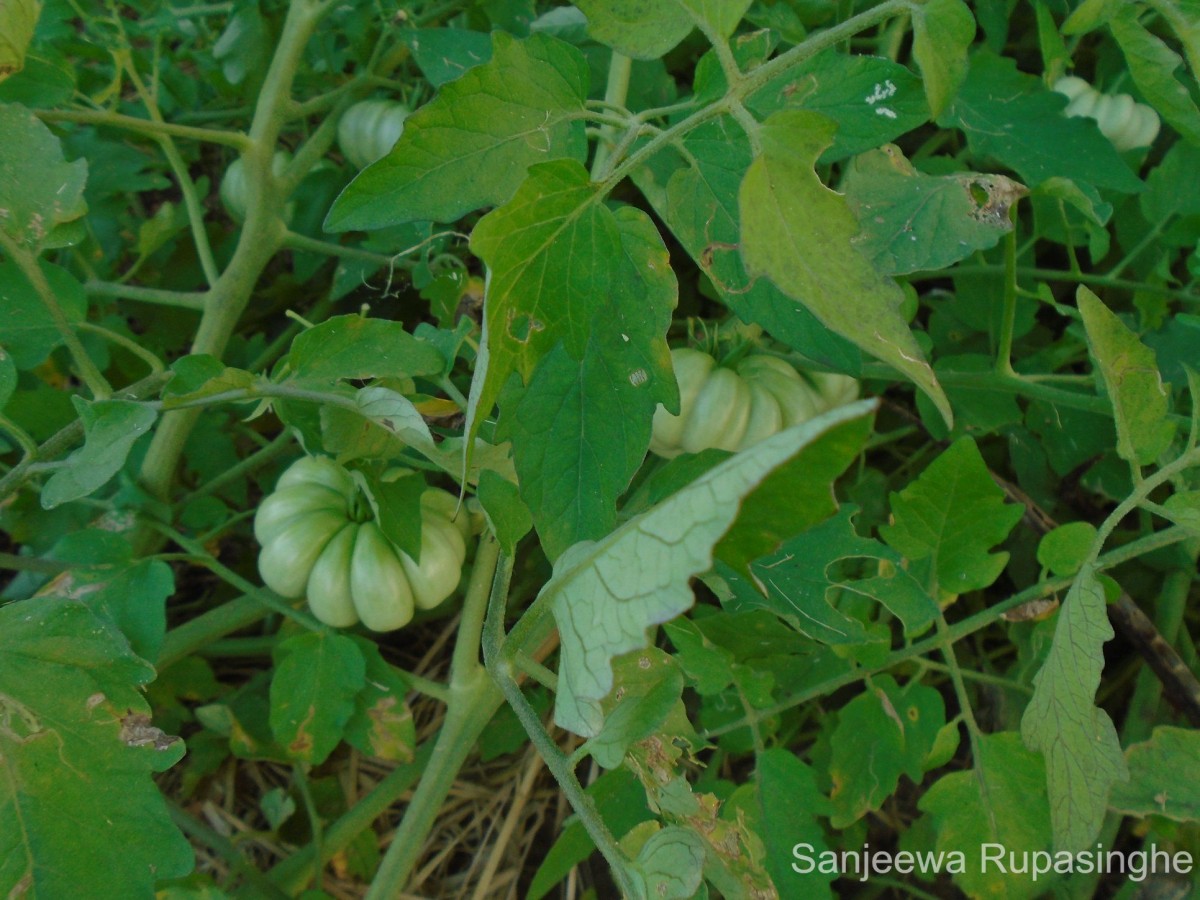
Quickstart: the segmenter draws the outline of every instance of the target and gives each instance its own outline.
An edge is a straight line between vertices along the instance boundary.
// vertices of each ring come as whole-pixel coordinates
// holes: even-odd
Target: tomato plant
[[[1196,566],[1200,548],[1200,34],[1194,2],[1096,0],[418,0],[401,8],[315,0],[212,3],[0,1],[0,876],[7,898],[454,896],[689,898],[1184,896],[1200,880],[1200,698]]]

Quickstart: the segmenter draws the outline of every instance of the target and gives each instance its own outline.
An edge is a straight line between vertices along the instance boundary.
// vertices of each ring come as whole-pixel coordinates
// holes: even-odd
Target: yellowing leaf
[[[915,382],[929,397],[950,426],[954,419],[947,399],[899,311],[904,296],[897,284],[876,272],[869,259],[853,242],[860,229],[844,198],[821,183],[812,166],[832,140],[834,125],[828,118],[808,111],[786,110],[771,116],[760,130],[763,152],[748,168],[739,193],[743,256],[751,276],[766,275],[786,294],[804,305],[827,327],[892,366]]]
[[[975,21],[968,6],[960,0],[929,0],[911,7],[913,34],[913,55],[921,70],[927,98],[933,117],[940,115],[965,79],[968,70],[967,51],[975,35]]]
[[[1167,419],[1170,397],[1169,386],[1163,384],[1153,352],[1085,286],[1080,285],[1077,292],[1077,303],[1087,334],[1090,351],[1114,409],[1117,434],[1117,451],[1122,458],[1139,465],[1151,465],[1167,447],[1174,435],[1174,424]]]
[[[24,68],[25,55],[32,38],[41,10],[41,3],[37,0],[0,0],[0,82]]]

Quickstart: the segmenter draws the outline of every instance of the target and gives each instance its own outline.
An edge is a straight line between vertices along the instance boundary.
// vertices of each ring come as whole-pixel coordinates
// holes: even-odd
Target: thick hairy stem
[[[271,161],[281,127],[285,124],[292,83],[302,58],[303,51],[328,4],[311,0],[292,1],[278,45],[258,101],[243,156],[248,185],[247,215],[240,239],[231,262],[205,297],[204,309],[191,352],[221,357],[263,269],[282,245],[287,232],[278,214],[282,202],[271,171]],[[148,450],[141,474],[142,485],[155,497],[168,500],[173,480],[185,443],[199,413],[193,409],[165,415]]]

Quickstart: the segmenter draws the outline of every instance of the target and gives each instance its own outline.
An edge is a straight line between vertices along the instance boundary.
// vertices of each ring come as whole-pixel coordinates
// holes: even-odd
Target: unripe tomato
[[[738,451],[753,445],[783,429],[804,422],[825,411],[857,398],[858,382],[842,375],[814,375],[812,384],[786,361],[766,354],[752,354],[741,359],[734,369],[718,366],[714,358],[695,349],[679,348],[671,351],[680,393],[681,415],[673,416],[660,405],[654,414],[650,450],[668,459],[684,452],[695,453],[711,448]]]
[[[339,146],[348,161],[356,168],[364,168],[387,154],[402,135],[405,121],[411,111],[404,104],[390,100],[374,99],[359,102],[347,109],[338,123],[337,137]]]
[[[246,212],[248,189],[243,159],[239,157],[230,164],[222,178],[219,190],[219,197],[226,210],[235,221],[240,222],[244,221]],[[286,150],[277,150],[272,157],[272,172],[277,178],[283,174],[291,160],[291,156]],[[285,219],[290,219],[291,203],[285,211]]]
[[[1065,114],[1072,117],[1088,117],[1096,122],[1102,134],[1120,151],[1150,146],[1157,135],[1160,127],[1159,117],[1152,107],[1137,102],[1128,94],[1105,95],[1099,92],[1083,79],[1076,76],[1067,76],[1059,79],[1052,88],[1069,99]]]
[[[409,623],[416,608],[433,609],[453,593],[460,581],[470,526],[465,511],[456,519],[457,497],[432,487],[421,495],[421,551],[417,562],[388,540],[370,516],[370,507],[346,469],[326,458],[305,456],[281,475],[275,492],[264,499],[255,516],[254,532],[262,547],[258,566],[266,586],[288,598],[306,596],[312,613],[326,625],[345,628],[360,621],[369,629],[387,632]]]

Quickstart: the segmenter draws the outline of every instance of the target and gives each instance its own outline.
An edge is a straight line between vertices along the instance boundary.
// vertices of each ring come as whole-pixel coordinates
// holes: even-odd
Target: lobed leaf
[[[973,439],[964,436],[954,443],[901,492],[891,494],[892,523],[879,529],[884,540],[911,561],[923,563],[920,569],[935,598],[945,594],[956,595],[990,586],[1000,574],[1009,558],[1007,552],[991,553],[989,549],[1004,540],[1023,514],[1022,506],[1004,503],[1004,493],[992,480]]]
[[[1126,760],[1129,772],[1129,782],[1114,784],[1109,802],[1110,809],[1140,817],[1159,816],[1182,822],[1200,821],[1200,782],[1193,778],[1180,778],[1179,773],[1200,771],[1200,731],[1164,725],[1155,728],[1149,739],[1126,749]]]
[[[5,137],[0,143],[0,218],[0,226],[11,239],[36,251],[65,245],[75,238],[63,228],[81,218],[88,209],[83,193],[89,165],[83,158],[70,163],[65,161],[60,140],[35,116],[19,104],[0,104],[0,133]]]
[[[556,561],[554,575],[541,591],[551,604],[563,643],[554,719],[562,727],[588,737],[598,734],[604,722],[600,703],[613,687],[612,658],[647,645],[647,629],[687,610],[694,600],[687,580],[711,566],[714,546],[736,519],[742,501],[768,474],[836,425],[869,413],[870,404],[860,403],[838,409],[818,419],[787,430],[727,460],[651,510],[632,519],[599,542],[577,544]]]
[[[1112,784],[1128,779],[1128,770],[1113,723],[1107,713],[1093,705],[1104,662],[1102,645],[1114,636],[1107,618],[1105,596],[1093,565],[1087,564],[1079,572],[1061,608],[1050,653],[1034,680],[1035,692],[1021,720],[1021,735],[1027,747],[1044,755],[1054,850],[1077,852],[1092,844],[1102,825]]]
[[[947,773],[937,780],[920,800],[919,808],[931,816],[936,834],[935,852],[948,854],[958,850],[965,854],[963,872],[953,874],[954,882],[971,897],[987,897],[999,900],[1031,900],[1046,891],[1045,879],[1035,882],[1026,874],[1007,873],[1002,866],[980,864],[980,848],[987,844],[1002,846],[1005,851],[1017,854],[1047,851],[1050,843],[1049,807],[1040,775],[1042,760],[1024,747],[1015,732],[981,735],[975,743],[977,753],[972,770]]]
[[[75,395],[72,400],[84,427],[85,445],[74,451],[51,476],[42,489],[41,504],[46,510],[88,496],[108,482],[123,466],[134,443],[150,430],[157,418],[157,412],[151,407],[138,402],[121,400],[89,401]]]
[[[0,775],[0,893],[7,897],[73,897],[86,885],[88,896],[102,900],[153,896],[156,880],[185,876],[193,867],[193,849],[172,822],[166,803],[150,777],[183,757],[183,743],[152,727],[142,687],[155,676],[151,665],[133,654],[119,630],[76,600],[57,597],[40,597],[0,607]],[[114,864],[114,847],[120,850],[119,864]]]

